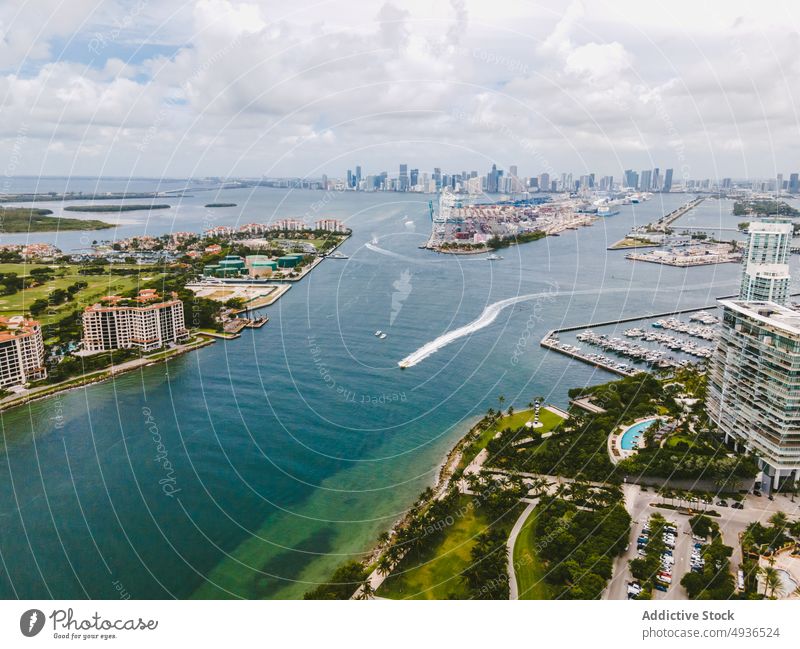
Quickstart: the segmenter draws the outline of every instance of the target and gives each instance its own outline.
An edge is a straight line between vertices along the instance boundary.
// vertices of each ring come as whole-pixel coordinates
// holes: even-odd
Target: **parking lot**
[[[604,599],[627,599],[628,584],[632,579],[628,565],[629,561],[637,557],[637,541],[651,514],[658,512],[677,527],[673,554],[672,582],[666,593],[654,590],[654,600],[687,600],[687,594],[679,582],[690,569],[692,552],[694,545],[689,524],[689,516],[667,509],[650,506],[663,500],[653,490],[643,491],[639,486],[626,484],[623,488],[626,508],[633,519],[632,530],[628,548],[614,563],[614,573],[604,594]],[[732,547],[731,567],[735,574],[742,559],[739,541],[739,536],[752,521],[766,523],[771,515],[777,511],[784,511],[791,519],[800,515],[800,502],[794,503],[786,496],[776,496],[773,502],[764,497],[747,496],[744,501],[744,509],[735,509],[731,507],[711,506],[721,515],[713,519],[719,524],[724,544]]]

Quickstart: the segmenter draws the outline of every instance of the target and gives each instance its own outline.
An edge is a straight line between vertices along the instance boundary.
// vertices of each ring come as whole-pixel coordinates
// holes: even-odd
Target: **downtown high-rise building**
[[[652,187],[652,170],[642,170],[639,179],[638,189],[641,191],[649,191]]]
[[[407,164],[399,164],[398,189],[400,191],[408,191],[409,187],[409,183],[408,168]]]
[[[739,297],[742,301],[755,302],[772,302],[783,305],[788,302],[790,281],[789,268],[789,256],[793,227],[791,223],[777,222],[751,222],[748,229],[749,235],[743,258],[743,266]]]
[[[551,182],[549,173],[546,172],[539,175],[538,182],[539,190],[545,192],[549,192],[551,188]]]
[[[631,189],[637,189],[639,185],[639,175],[634,171],[629,169],[624,171],[623,175],[625,187]]]
[[[670,192],[672,187],[673,179],[673,168],[668,168],[665,172],[664,182],[661,191],[664,192]]]

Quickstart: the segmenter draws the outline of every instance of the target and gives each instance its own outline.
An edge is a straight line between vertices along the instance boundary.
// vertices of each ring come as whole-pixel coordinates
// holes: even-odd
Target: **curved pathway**
[[[514,600],[518,599],[518,586],[516,578],[514,562],[514,547],[518,536],[522,528],[535,507],[536,507],[540,499],[536,498],[525,508],[515,523],[510,533],[507,543],[507,567],[509,579],[509,588],[510,590],[509,599]]]

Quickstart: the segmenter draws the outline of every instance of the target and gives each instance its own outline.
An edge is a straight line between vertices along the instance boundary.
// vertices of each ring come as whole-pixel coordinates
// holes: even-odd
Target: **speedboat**
[[[491,261],[501,260],[504,258],[501,256],[499,256],[493,253],[486,257],[486,260]]]
[[[374,335],[377,337],[380,337],[383,332],[381,330],[377,330]]]

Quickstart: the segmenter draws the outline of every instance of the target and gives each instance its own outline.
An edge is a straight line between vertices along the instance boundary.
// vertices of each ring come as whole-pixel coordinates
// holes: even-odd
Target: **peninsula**
[[[116,226],[99,220],[69,218],[52,216],[52,211],[47,209],[4,207],[0,207],[0,233],[17,233],[36,232],[75,231],[108,229]]]

